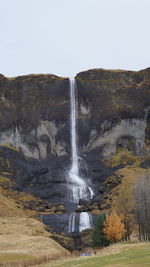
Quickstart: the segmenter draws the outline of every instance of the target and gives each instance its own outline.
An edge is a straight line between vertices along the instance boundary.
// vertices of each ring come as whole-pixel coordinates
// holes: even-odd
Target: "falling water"
[[[71,233],[75,231],[75,221],[76,213],[74,212],[72,212],[69,218],[69,233]]]
[[[72,198],[73,202],[78,203],[79,201],[79,199],[85,199],[87,200],[93,197],[94,194],[91,188],[87,186],[84,180],[79,176],[78,151],[77,141],[76,126],[77,110],[78,110],[77,106],[76,91],[76,83],[74,78],[70,78],[70,88],[71,108],[71,143],[72,159],[72,163],[71,168],[69,172],[69,181],[71,185],[72,183]]]
[[[92,221],[92,217],[90,213],[86,212],[81,212],[79,220],[79,232],[80,232],[86,229],[91,227]]]
[[[70,174],[76,174],[78,177],[78,159],[77,144],[76,127],[77,108],[76,105],[76,85],[75,80],[74,78],[70,78],[70,86],[71,104],[71,139],[72,157],[72,166],[70,172]]]
[[[70,78],[70,90],[71,110],[71,143],[72,161],[71,168],[69,172],[69,178],[68,176],[71,192],[70,196],[70,200],[74,203],[79,203],[79,199],[90,200],[93,196],[94,194],[92,190],[89,186],[87,186],[85,181],[79,176],[79,169],[78,158],[79,160],[78,153],[77,139],[76,128],[77,130],[76,124],[77,115],[78,108],[77,108],[76,87],[76,83],[74,78]],[[89,213],[85,212],[80,213],[79,225],[83,225],[79,227],[79,231],[82,229],[90,228],[91,224],[91,219],[90,221]],[[69,221],[69,232],[73,232],[75,229],[75,219],[76,213],[71,213]]]
[[[78,157],[77,143],[76,126],[77,109],[76,94],[76,85],[75,80],[74,78],[70,78],[70,89],[71,107],[71,141],[72,159],[72,163],[71,168],[69,172],[69,182],[72,183],[72,201],[78,203],[80,198],[83,198],[84,190],[85,186],[86,187],[85,183],[79,176]]]

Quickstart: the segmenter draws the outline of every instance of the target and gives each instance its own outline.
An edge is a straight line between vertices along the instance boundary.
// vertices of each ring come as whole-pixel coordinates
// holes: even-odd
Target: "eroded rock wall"
[[[63,202],[69,211],[73,208],[68,203],[67,179],[66,177],[68,169],[70,166],[71,152],[70,143],[70,103],[69,78],[63,78],[48,74],[49,75],[29,75],[12,78],[7,78],[0,74],[0,169],[1,173],[7,172],[7,176],[16,182],[15,189],[24,191],[57,204]],[[117,169],[111,166],[105,165],[102,159],[107,158],[116,153],[120,149],[127,149],[137,155],[142,154],[146,154],[149,150],[150,142],[149,138],[150,118],[150,69],[143,70],[138,72],[126,71],[96,69],[79,73],[76,77],[78,98],[78,138],[81,167],[81,173],[91,184],[96,194],[99,194],[97,187]]]
[[[69,122],[69,108],[70,110],[69,98],[68,79],[62,78],[52,75],[30,75],[9,79],[1,75],[0,80],[0,104],[1,108],[0,121],[0,139],[1,145],[6,145],[15,147],[24,153],[26,157],[39,159],[48,157],[50,155],[59,156],[67,154],[66,140],[69,138],[68,126]]]
[[[79,125],[79,133],[81,148],[84,144],[84,148],[86,152],[92,151],[97,148],[102,148],[102,153],[104,156],[108,156],[112,153],[116,153],[116,148],[117,140],[124,136],[128,136],[135,139],[135,153],[141,153],[144,151],[145,131],[147,124],[147,119],[150,108],[150,69],[143,70],[138,72],[96,69],[80,73],[76,76],[78,92],[78,96],[80,105],[79,110],[80,110]]]

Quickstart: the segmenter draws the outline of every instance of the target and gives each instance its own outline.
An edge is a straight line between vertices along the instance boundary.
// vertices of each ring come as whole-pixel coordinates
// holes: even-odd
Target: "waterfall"
[[[92,218],[90,213],[86,212],[81,212],[79,220],[79,232],[80,232],[86,229],[91,227],[92,223]]]
[[[75,231],[75,223],[76,213],[74,212],[72,212],[69,218],[69,233],[71,233]]]
[[[72,159],[72,163],[71,168],[69,172],[69,182],[72,183],[72,201],[78,203],[80,198],[83,198],[84,190],[85,186],[86,187],[85,183],[79,176],[78,156],[77,142],[76,127],[77,108],[76,93],[76,83],[74,78],[70,78],[70,90],[71,108],[71,145]]]
[[[74,78],[70,78],[70,90],[71,108],[71,139],[72,157],[72,166],[70,172],[71,176],[72,174],[76,174],[78,177],[78,159],[77,144],[76,127],[77,108],[76,93],[76,85],[75,80]]]
[[[71,166],[68,177],[70,192],[69,200],[74,203],[79,203],[79,199],[90,200],[93,196],[94,194],[91,188],[86,183],[79,174],[79,161],[78,163],[79,158],[78,154],[77,137],[77,133],[76,135],[77,129],[77,124],[76,126],[78,111],[77,103],[76,90],[76,83],[74,78],[70,78],[70,92],[71,112],[71,118],[70,116],[71,122],[71,152],[72,156],[71,161]],[[81,225],[78,230],[89,228],[91,227],[91,221],[87,212],[83,212],[80,214],[79,225]],[[76,213],[71,213],[69,220],[69,232],[71,232],[75,231],[75,219]]]

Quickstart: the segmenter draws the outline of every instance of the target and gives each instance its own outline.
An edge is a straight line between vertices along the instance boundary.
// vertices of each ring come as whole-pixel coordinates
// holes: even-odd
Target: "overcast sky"
[[[79,71],[95,68],[110,68],[139,70],[150,66],[150,0],[0,0],[0,73],[9,76],[14,76],[32,73],[51,73],[62,76],[75,76]]]

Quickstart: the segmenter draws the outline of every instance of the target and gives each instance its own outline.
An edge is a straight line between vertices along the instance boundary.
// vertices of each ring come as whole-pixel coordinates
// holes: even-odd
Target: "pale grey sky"
[[[80,71],[92,68],[117,68],[137,70],[150,66],[150,0],[0,0],[0,73],[9,76],[14,76],[32,73],[51,73],[63,76],[73,76]]]

